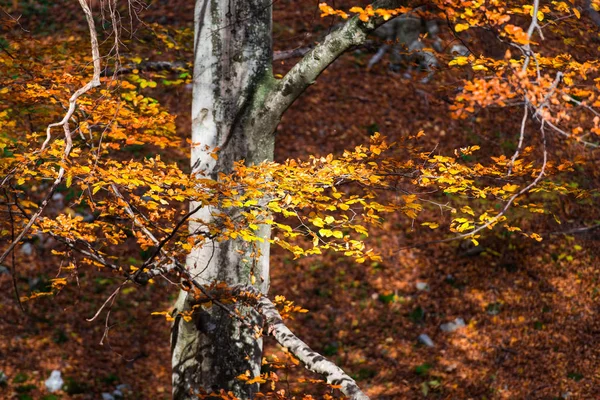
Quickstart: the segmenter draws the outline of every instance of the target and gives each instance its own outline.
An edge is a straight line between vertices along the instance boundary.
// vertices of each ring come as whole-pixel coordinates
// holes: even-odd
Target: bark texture
[[[274,143],[273,131],[257,125],[254,116],[264,102],[260,95],[268,90],[272,82],[271,63],[271,0],[197,0],[195,10],[195,50],[192,113],[192,172],[207,178],[216,179],[219,172],[229,173],[232,169],[234,161],[245,160],[248,165],[272,159]],[[248,385],[235,378],[248,370],[255,376],[259,374],[263,343],[255,339],[253,331],[218,307],[214,307],[210,310],[196,312],[192,322],[187,323],[178,317],[174,323],[172,337],[173,399],[185,399],[198,398],[193,394],[226,389],[241,398],[252,398],[259,385]],[[261,256],[255,261],[249,254],[257,249],[240,240],[223,242],[206,241],[201,248],[192,251],[187,260],[187,267],[200,283],[226,282],[230,285],[250,283],[251,271],[257,278],[257,289],[266,294],[269,283],[268,262],[269,252],[268,241],[258,246]],[[190,233],[205,233],[219,210],[203,208],[194,216],[195,222],[190,222]],[[182,291],[176,304],[177,311],[189,310],[193,305],[186,292]],[[247,323],[261,325],[260,316],[251,308],[243,311]],[[262,226],[259,234],[267,239],[270,235],[269,227]],[[217,161],[210,154],[216,146],[220,148]]]
[[[270,335],[274,336],[278,343],[287,349],[305,365],[306,369],[324,376],[327,382],[333,385],[339,385],[342,393],[352,400],[369,400],[369,397],[362,392],[354,380],[339,367],[320,354],[311,349],[308,345],[291,332],[289,328],[284,324],[283,320],[274,303],[265,296],[260,296],[257,301],[258,309],[264,318],[266,327]],[[254,295],[259,295],[253,287],[239,287],[234,289],[234,294],[242,294],[248,292]]]

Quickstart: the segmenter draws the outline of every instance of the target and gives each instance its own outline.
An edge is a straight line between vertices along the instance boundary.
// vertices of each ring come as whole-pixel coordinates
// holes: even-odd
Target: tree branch
[[[273,52],[273,61],[278,61],[287,59],[291,58],[302,57],[314,47],[312,45],[307,47],[301,47],[289,50],[277,51]]]
[[[103,70],[101,76],[106,77],[106,76],[121,75],[131,74],[136,70],[141,71],[158,72],[162,71],[173,72],[180,72],[189,70],[189,67],[183,62],[176,61],[172,62],[168,61],[145,61],[145,62],[129,64],[124,66],[121,66],[115,69],[107,67]]]
[[[237,296],[246,292],[259,297],[257,301],[258,310],[263,316],[268,329],[267,332],[273,336],[281,346],[286,348],[303,363],[308,370],[324,376],[329,384],[339,385],[343,394],[353,400],[369,400],[368,396],[362,392],[354,380],[335,364],[313,350],[305,343],[291,332],[285,324],[274,303],[267,297],[261,294],[257,289],[252,286],[238,286],[233,288],[232,293]]]
[[[344,23],[342,27],[326,36],[324,40],[308,53],[276,84],[274,89],[268,94],[265,100],[265,109],[270,117],[275,116],[279,118],[289,107],[309,86],[313,84],[321,73],[344,52],[353,47],[364,43],[367,38],[367,34],[386,22],[382,17],[373,17],[367,22],[361,22],[356,15]],[[395,8],[401,5],[399,0],[381,0],[373,3],[373,8]]]

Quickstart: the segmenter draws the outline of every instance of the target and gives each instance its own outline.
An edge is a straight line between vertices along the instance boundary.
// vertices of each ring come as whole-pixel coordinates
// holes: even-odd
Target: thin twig
[[[89,322],[93,321],[99,316],[103,309],[107,306],[109,302],[115,298],[121,289],[127,282],[128,281],[125,281],[109,296],[103,304],[94,315],[94,316],[88,319],[85,319]]]
[[[526,124],[528,116],[528,106],[527,102],[525,102],[523,119],[522,120],[518,145],[516,150],[510,161],[509,167],[507,175],[509,176],[511,175],[514,164],[520,153],[520,151],[522,147],[525,131]]]

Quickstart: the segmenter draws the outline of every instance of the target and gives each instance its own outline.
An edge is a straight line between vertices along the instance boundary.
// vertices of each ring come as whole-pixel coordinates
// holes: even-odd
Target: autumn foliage
[[[518,127],[512,152],[467,142],[439,151],[430,144],[437,133],[424,127],[401,136],[381,128],[362,143],[335,154],[248,165],[240,159],[231,173],[208,179],[190,173],[184,148],[201,145],[180,139],[175,116],[158,100],[160,88],[181,88],[190,82],[190,66],[182,56],[190,53],[190,30],[174,30],[158,25],[150,26],[149,32],[177,67],[162,71],[146,67],[143,44],[122,38],[134,51],[121,55],[122,47],[108,40],[101,43],[102,69],[95,68],[86,30],[66,37],[27,38],[14,21],[0,52],[0,157],[2,263],[7,263],[19,242],[47,236],[57,243],[51,253],[60,267],[48,288],[18,293],[21,303],[45,296],[55,296],[68,285],[76,285],[79,270],[111,271],[125,284],[151,285],[164,274],[197,295],[200,307],[214,307],[213,298],[189,283],[190,277],[178,269],[191,249],[213,241],[221,242],[241,238],[249,244],[269,240],[289,253],[292,260],[334,252],[364,266],[382,262],[386,257],[374,250],[368,235],[381,229],[389,217],[426,234],[435,233],[431,241],[470,240],[476,247],[492,230],[514,234],[536,243],[544,240],[544,233],[519,223],[542,214],[561,224],[559,205],[565,198],[592,203],[598,196],[597,188],[572,185],[580,171],[593,167],[593,149],[600,143],[600,80],[597,57],[577,48],[584,16],[572,2],[520,2],[439,0],[392,9],[376,8],[370,5],[339,8],[326,2],[319,5],[322,19],[345,20],[356,17],[362,22],[411,16],[448,22],[447,40],[464,42],[470,54],[440,54],[444,77],[460,83],[448,99],[447,113],[454,123],[484,124],[487,110],[510,112]],[[292,354],[269,357],[269,372],[257,377],[241,374],[240,381],[267,383],[265,391],[286,399],[277,371],[298,363]],[[190,202],[219,210],[202,235],[191,236],[186,229],[195,212],[185,208]],[[501,56],[487,54],[475,31],[492,31],[503,49]],[[209,293],[219,292],[223,304],[253,304],[252,296],[230,296],[226,287],[206,287]],[[76,98],[64,130],[59,123],[67,114],[73,94],[98,74],[100,84]],[[273,298],[285,318],[307,310],[280,296]],[[257,233],[263,223],[273,227],[273,236],[266,240]],[[49,206],[58,193],[67,198],[64,208]],[[130,262],[132,252],[145,255],[139,264]],[[173,320],[171,312],[158,309],[153,313]],[[100,33],[114,41],[117,30]],[[217,160],[219,149],[208,149]]]

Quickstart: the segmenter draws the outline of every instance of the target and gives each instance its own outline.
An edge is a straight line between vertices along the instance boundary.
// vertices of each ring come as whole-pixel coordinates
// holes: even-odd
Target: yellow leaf
[[[52,287],[56,289],[60,289],[64,286],[67,285],[67,281],[66,278],[54,278],[56,279],[51,279],[51,283]]]
[[[461,212],[474,216],[474,213],[470,206],[464,206],[461,208]]]
[[[502,189],[508,192],[513,192],[517,190],[519,185],[507,184],[503,186]]]
[[[455,65],[462,66],[468,64],[468,57],[462,56],[460,56],[450,61],[448,65],[451,66]]]
[[[257,377],[256,377],[247,381],[246,384],[252,384],[257,383],[261,384],[266,383],[266,381],[263,377],[259,376]]]
[[[469,222],[465,222],[456,229],[460,232],[462,232],[470,228],[470,224]]]
[[[244,381],[248,381],[249,379],[249,372],[248,370],[246,374],[241,374],[236,377],[239,380]]]
[[[580,11],[576,8],[571,9],[573,10],[573,12],[578,19],[580,19],[581,18]]]
[[[312,221],[313,225],[317,226],[318,227],[324,227],[324,222],[321,218],[317,217]]]
[[[152,312],[151,315],[161,315],[165,316],[165,319],[169,322],[173,321],[175,319],[169,314],[171,313],[167,311],[164,311],[160,312]]]
[[[536,233],[532,233],[530,236],[531,238],[537,240],[535,241],[541,242],[543,239],[540,235]]]
[[[325,237],[329,237],[333,235],[333,232],[331,230],[325,229],[320,229],[319,232],[320,235]]]
[[[458,24],[456,25],[455,26],[455,31],[458,32],[464,31],[468,29],[469,29],[470,26],[467,24]]]

